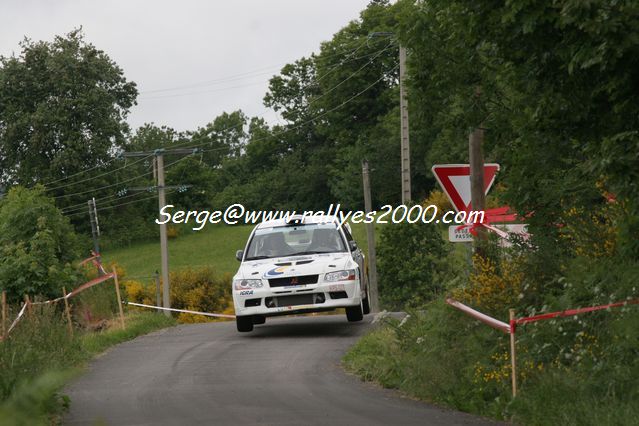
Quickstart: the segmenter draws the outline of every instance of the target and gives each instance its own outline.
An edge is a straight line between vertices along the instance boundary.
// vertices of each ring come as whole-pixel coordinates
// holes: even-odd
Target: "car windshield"
[[[342,252],[347,251],[344,241],[335,224],[311,224],[259,229],[255,233],[248,246],[246,260],[251,260],[298,255],[323,253]]]

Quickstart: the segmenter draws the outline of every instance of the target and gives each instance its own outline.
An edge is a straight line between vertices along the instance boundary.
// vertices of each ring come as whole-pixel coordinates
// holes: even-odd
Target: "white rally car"
[[[274,316],[333,310],[337,308],[345,308],[348,321],[360,321],[370,310],[368,300],[368,289],[364,264],[364,255],[353,239],[349,225],[340,226],[336,218],[331,216],[300,216],[263,222],[255,227],[249,238],[245,249],[237,252],[236,257],[242,264],[233,279],[233,296],[238,332],[251,332],[255,324],[263,324],[268,316]]]

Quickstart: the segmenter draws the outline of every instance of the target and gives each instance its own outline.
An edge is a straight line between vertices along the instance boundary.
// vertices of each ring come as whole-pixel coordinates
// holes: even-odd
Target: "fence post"
[[[69,332],[72,338],[74,334],[72,322],[70,313],[70,309],[68,301],[67,296],[66,288],[63,286],[63,296],[64,301],[66,318],[68,323]]]
[[[26,306],[27,306],[26,311],[30,316],[32,312],[31,307],[31,302],[29,297],[28,294],[25,294],[24,298]]]
[[[513,309],[509,309],[510,339],[510,347],[511,369],[512,395],[515,398],[517,394],[517,383],[516,360],[515,333],[516,333],[515,310]]]
[[[6,293],[3,289],[1,299],[2,321],[2,339],[5,339],[7,334],[7,326],[6,328],[7,314]]]
[[[117,273],[115,266],[113,266],[113,270],[115,286],[118,304],[120,320],[122,329],[125,329],[125,325],[123,311],[122,302],[121,298],[119,285]]]
[[[158,271],[156,270],[155,274],[156,294],[156,306],[161,308],[162,304],[161,291],[160,280],[160,276]],[[160,314],[162,313],[160,310],[156,311]]]

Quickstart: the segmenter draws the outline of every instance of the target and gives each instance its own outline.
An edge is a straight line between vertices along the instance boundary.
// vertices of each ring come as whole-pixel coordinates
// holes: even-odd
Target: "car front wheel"
[[[367,284],[366,293],[365,291],[366,295],[365,297],[362,301],[362,306],[363,314],[366,315],[370,313],[370,304],[369,289]]]
[[[354,322],[361,321],[363,318],[363,313],[361,304],[356,305],[358,306],[354,306],[346,307],[346,315],[349,322]]]
[[[254,327],[253,318],[252,316],[238,316],[237,315],[236,320],[237,331],[242,332],[248,332],[252,331]]]

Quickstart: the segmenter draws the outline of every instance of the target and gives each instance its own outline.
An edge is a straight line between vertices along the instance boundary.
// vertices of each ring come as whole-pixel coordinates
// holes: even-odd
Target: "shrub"
[[[229,274],[225,274],[222,276],[217,275],[212,268],[201,268],[199,269],[187,269],[171,273],[171,303],[174,308],[214,313],[219,313],[228,312],[229,306],[232,306],[231,297],[231,278]],[[180,314],[178,318],[181,322],[204,322],[211,319],[205,316],[189,314]]]
[[[179,232],[180,230],[178,227],[174,226],[167,226],[167,238],[171,239],[175,239],[179,236]]]
[[[76,282],[78,274],[72,263],[77,257],[77,238],[68,220],[55,205],[53,199],[46,196],[42,186],[38,186],[33,189],[18,187],[12,188],[0,205],[0,289],[5,290],[12,301],[20,301],[25,294],[34,295],[39,294],[48,298],[60,296],[63,283]]]
[[[183,309],[204,312],[233,314],[233,309],[231,291],[231,277],[227,274],[219,277],[212,268],[202,268],[198,269],[187,269],[170,273],[171,293],[171,307],[178,309]],[[155,284],[150,282],[147,286],[138,281],[126,280],[124,286],[128,299],[135,302],[155,305]],[[210,317],[192,314],[181,313],[177,316],[180,322],[191,323],[211,321]]]
[[[444,284],[440,279],[439,273],[443,267],[442,259],[446,259],[449,250],[441,236],[439,228],[431,224],[401,222],[387,226],[382,229],[378,251],[379,260],[380,292],[382,303],[390,308],[399,308],[406,304],[416,306],[431,300],[444,289]]]
[[[473,255],[474,270],[470,275],[469,284],[452,290],[453,297],[467,304],[489,313],[503,314],[509,307],[516,307],[523,296],[523,286],[524,276],[520,260],[516,258],[504,257],[496,259]]]

